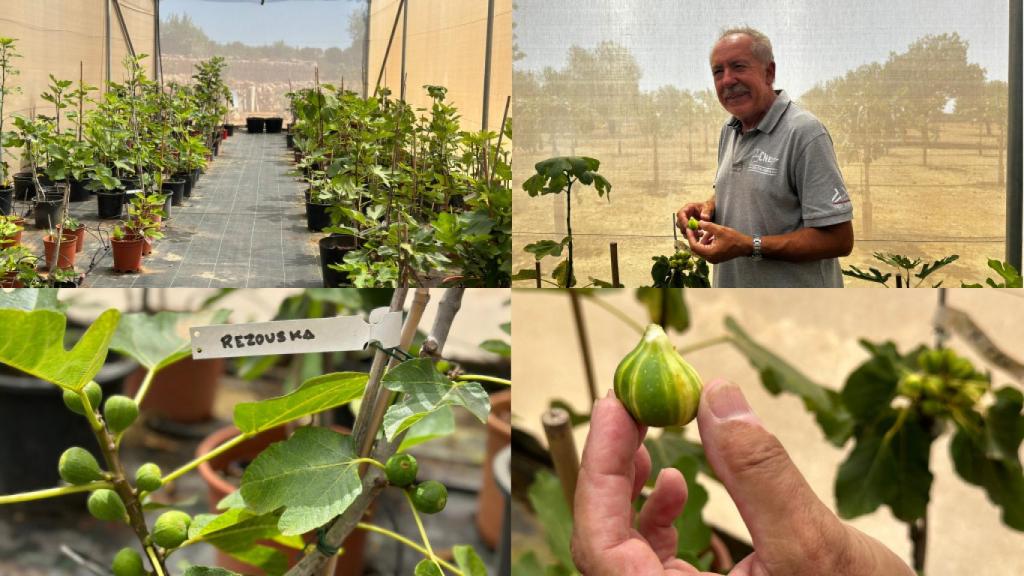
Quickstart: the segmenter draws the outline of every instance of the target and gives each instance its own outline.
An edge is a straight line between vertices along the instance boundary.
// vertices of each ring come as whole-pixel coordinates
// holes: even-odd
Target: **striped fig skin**
[[[614,388],[616,395],[635,419],[645,425],[659,427],[685,425],[696,416],[702,387],[700,376],[677,352],[660,326],[652,324],[647,327],[639,344],[621,360],[614,375]]]

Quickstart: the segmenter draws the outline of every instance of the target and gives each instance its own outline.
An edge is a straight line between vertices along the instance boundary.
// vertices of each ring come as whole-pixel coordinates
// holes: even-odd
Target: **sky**
[[[574,44],[591,49],[603,40],[612,40],[628,47],[644,72],[639,86],[646,91],[670,84],[689,91],[713,88],[707,57],[722,28],[747,25],[761,30],[772,40],[777,67],[776,86],[798,96],[821,81],[839,76],[865,63],[886,60],[890,52],[901,52],[922,35],[956,32],[969,43],[968,60],[987,69],[987,79],[1007,80],[1008,44],[1008,4],[1006,0],[760,0],[735,1],[708,0],[515,0],[516,44],[525,57],[514,64],[517,70],[540,70],[547,66],[563,68],[567,48]]]
[[[160,3],[162,19],[174,14],[186,14],[215,41],[225,43],[237,41],[248,45],[266,45],[281,40],[291,46],[323,48],[335,47],[344,48],[349,46],[351,39],[348,33],[348,24],[351,13],[365,6],[365,0],[270,0],[262,7],[257,0],[164,0]]]

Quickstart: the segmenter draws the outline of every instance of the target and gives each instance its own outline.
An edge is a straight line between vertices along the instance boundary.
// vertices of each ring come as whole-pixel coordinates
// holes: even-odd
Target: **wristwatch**
[[[755,233],[752,238],[753,238],[753,250],[750,258],[755,261],[759,261],[762,260],[762,243],[761,236]]]

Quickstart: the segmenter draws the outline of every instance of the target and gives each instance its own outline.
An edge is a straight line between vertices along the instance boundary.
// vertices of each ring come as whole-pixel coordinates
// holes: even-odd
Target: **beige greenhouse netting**
[[[946,285],[981,281],[995,274],[987,268],[988,258],[1004,259],[1006,251],[1006,173],[1008,49],[1007,1],[962,3],[952,0],[870,1],[854,5],[836,0],[817,2],[756,0],[739,6],[710,0],[627,2],[608,0],[567,1],[516,0],[513,118],[516,124],[513,271],[534,268],[534,258],[523,246],[541,240],[560,241],[566,234],[564,194],[530,197],[520,187],[538,161],[557,155],[587,155],[601,160],[600,171],[613,185],[609,201],[587,186],[573,189],[572,224],[578,285],[585,285],[590,277],[611,281],[609,244],[617,242],[621,282],[627,286],[651,285],[652,257],[674,253],[673,214],[685,204],[711,198],[720,128],[729,116],[718,102],[707,58],[722,29],[744,25],[760,29],[772,40],[777,68],[775,85],[823,121],[830,132],[854,209],[855,248],[842,267],[891,269],[871,256],[876,252],[896,253],[930,262],[956,253],[960,257],[924,284],[944,279]],[[558,258],[542,259],[543,275],[549,279]],[[870,285],[847,277],[847,286]]]
[[[27,116],[36,113],[52,115],[51,104],[39,98],[50,82],[49,75],[77,82],[81,74],[86,84],[98,87],[104,86],[110,61],[110,79],[116,82],[121,79],[121,61],[129,53],[115,9],[106,10],[107,0],[3,0],[3,8],[0,12],[0,36],[17,39],[17,51],[23,56],[13,62],[21,74],[12,81],[21,92],[9,96],[4,108],[5,130],[9,130],[7,122],[14,114]],[[154,54],[154,0],[119,0],[124,22],[136,53]],[[107,51],[107,32],[108,16],[110,36],[109,57]],[[149,69],[153,70],[153,60],[149,59]],[[16,167],[17,159],[10,164]],[[18,151],[10,150],[15,156]]]
[[[403,43],[405,39],[406,100],[415,107],[429,107],[430,101],[423,85],[442,85],[448,89],[448,99],[460,109],[462,127],[468,130],[482,127],[484,108],[485,65],[488,37],[488,0],[440,0],[408,2],[408,13],[396,16],[402,0],[373,0],[370,5],[369,82],[372,89],[380,75],[380,85],[389,87],[395,96],[401,93]],[[512,0],[493,0],[493,23],[491,51],[491,66],[487,118],[488,128],[495,131],[500,127],[506,99],[511,93],[512,31]],[[388,47],[394,28],[395,32],[389,53]],[[382,75],[381,71],[386,53],[387,62]]]

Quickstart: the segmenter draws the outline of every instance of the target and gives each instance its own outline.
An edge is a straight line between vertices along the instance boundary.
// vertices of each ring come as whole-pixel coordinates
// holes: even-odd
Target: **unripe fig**
[[[103,473],[93,455],[82,447],[71,447],[62,454],[59,460],[59,474],[62,479],[70,484],[79,485],[103,479]]]
[[[87,506],[90,513],[95,517],[101,520],[112,521],[127,521],[128,517],[126,509],[123,502],[115,491],[108,489],[101,489],[93,492],[90,496],[87,502]]]
[[[442,483],[432,480],[428,480],[417,485],[411,491],[410,495],[415,508],[422,513],[431,514],[439,512],[445,508],[447,500],[447,489]]]
[[[112,565],[112,570],[115,576],[143,576],[147,573],[144,568],[143,561],[139,553],[130,548],[122,548],[114,558]]]
[[[102,398],[102,388],[95,382],[88,382],[83,389],[89,400],[90,405],[93,411],[99,408]],[[66,389],[63,392],[63,400],[65,404],[71,411],[84,416],[85,410],[81,399],[77,393]]]
[[[939,376],[925,376],[923,379],[923,387],[928,396],[933,397],[938,397],[941,395],[945,385],[944,379]]]
[[[974,373],[974,367],[972,363],[965,358],[959,357],[955,357],[950,362],[949,369],[950,375],[956,378],[966,379],[971,377]]]
[[[136,473],[136,486],[140,491],[152,492],[159,489],[162,485],[162,474],[159,466],[153,463],[146,463],[139,467]]]
[[[917,360],[920,368],[930,374],[939,374],[943,372],[944,364],[942,350],[925,350],[920,353]]]
[[[385,465],[385,469],[386,475],[390,483],[395,486],[402,487],[408,486],[414,482],[418,471],[418,465],[416,459],[412,456],[408,454],[395,454],[388,459]]]
[[[693,217],[690,217],[687,223],[687,227],[691,230],[696,231],[699,229],[699,224],[698,220]]]
[[[919,373],[910,373],[902,377],[898,384],[898,393],[911,398],[916,398],[921,394],[924,384],[924,377]]]
[[[652,323],[647,327],[639,344],[621,360],[614,374],[614,389],[617,397],[637,421],[648,426],[683,426],[696,416],[702,387],[700,376],[677,352],[660,326]]]
[[[115,435],[119,434],[129,427],[136,419],[139,413],[138,406],[133,399],[119,395],[109,397],[104,406],[104,417],[106,421],[108,430]]]
[[[158,545],[166,549],[171,549],[176,548],[188,539],[188,530],[191,522],[191,518],[187,513],[180,511],[172,510],[165,513],[158,517],[153,527],[152,537],[154,542]]]
[[[443,575],[442,571],[438,568],[437,564],[429,559],[425,558],[418,562],[414,570],[414,576],[441,576]]]

